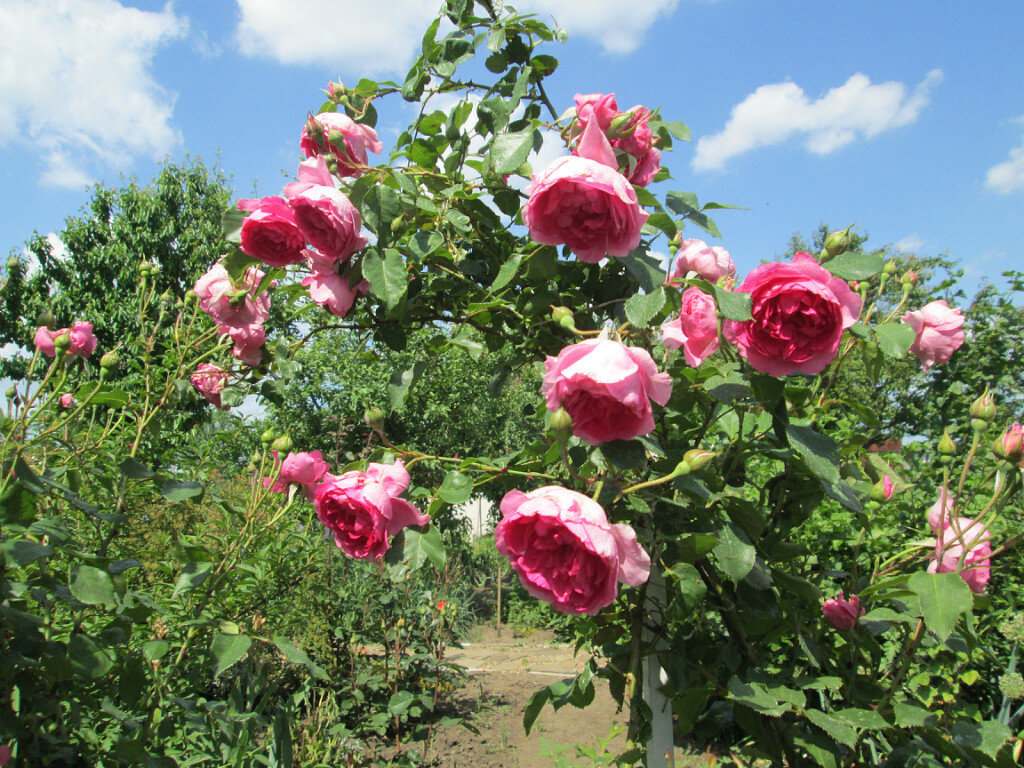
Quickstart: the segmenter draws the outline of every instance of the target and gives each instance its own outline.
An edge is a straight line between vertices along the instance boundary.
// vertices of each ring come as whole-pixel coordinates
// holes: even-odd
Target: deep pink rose
[[[925,371],[936,364],[943,364],[949,360],[954,351],[960,347],[966,338],[963,329],[964,318],[959,308],[950,308],[945,300],[936,300],[915,311],[906,313],[902,318],[902,322],[908,324],[914,331],[916,336],[910,350],[922,363]]]
[[[818,374],[835,359],[843,331],[854,324],[861,311],[862,299],[842,280],[833,276],[805,252],[798,252],[789,264],[774,262],[760,265],[751,272],[737,290],[750,293],[752,301],[752,319],[748,321],[724,321],[723,333],[755,369],[773,376],[783,376],[795,373]]]
[[[207,363],[201,363],[189,379],[200,395],[216,408],[223,409],[220,395],[228,379],[228,372],[215,364]]]
[[[948,526],[955,505],[955,501],[944,486],[940,486],[938,498],[926,514],[928,524],[932,531],[937,534]]]
[[[290,483],[302,486],[308,500],[313,501],[316,487],[324,478],[330,466],[324,461],[320,451],[289,453],[282,463],[276,450],[273,453],[275,471],[280,464],[280,470],[275,472],[275,476],[262,478],[263,487],[268,488],[275,493],[285,493]]]
[[[257,367],[262,360],[262,349],[266,341],[265,328],[260,325],[245,326],[238,328],[223,325],[218,328],[220,335],[229,335],[234,343],[232,351],[232,356],[251,367]]]
[[[337,478],[327,473],[315,492],[313,502],[318,517],[334,536],[336,545],[351,557],[370,560],[380,559],[389,547],[391,538],[402,529],[411,525],[426,525],[430,518],[398,496],[408,487],[410,479],[401,460],[390,465],[370,463],[366,472],[351,471]]]
[[[727,250],[719,246],[708,246],[704,241],[697,239],[686,239],[681,241],[672,272],[671,280],[682,280],[692,273],[712,283],[717,283],[720,278],[735,275],[736,267]]]
[[[324,186],[335,189],[335,181],[322,157],[314,156],[303,161],[299,164],[296,176],[297,180],[284,186],[283,193],[286,199],[290,199],[315,186]]]
[[[377,132],[369,126],[356,122],[344,114],[333,112],[324,112],[311,119],[321,126],[324,135],[322,142],[309,134],[308,125],[303,128],[300,140],[300,148],[307,158],[329,154],[333,154],[337,161],[339,177],[356,177],[361,176],[367,163],[367,151],[380,155],[384,145],[378,140]]]
[[[851,595],[848,599],[844,598],[843,591],[840,591],[837,597],[825,601],[822,607],[823,613],[835,629],[842,631],[848,630],[856,624],[860,616],[864,615],[865,611],[861,608],[859,596]]]
[[[574,98],[576,106],[576,116],[582,131],[590,121],[595,120],[599,128],[606,132],[609,128],[612,120],[621,113],[617,106],[614,94],[601,94],[597,93],[588,95],[576,94]]]
[[[85,322],[75,322],[70,329],[70,337],[71,341],[67,354],[84,358],[90,356],[96,348],[97,343],[97,339],[93,332],[93,327],[91,323]]]
[[[240,232],[240,249],[249,256],[259,259],[271,267],[284,267],[303,261],[303,251],[306,245],[306,237],[297,222],[295,214],[289,204],[281,197],[272,196],[263,198],[244,220]]]
[[[981,522],[966,517],[953,517],[937,535],[935,551],[927,570],[930,573],[958,572],[974,593],[982,595],[990,578],[991,534]]]
[[[326,265],[311,256],[309,260],[311,274],[302,280],[302,285],[308,288],[311,299],[338,317],[345,317],[358,296],[366,294],[369,289],[369,282],[362,279],[354,288],[350,286],[350,271]]]
[[[719,345],[717,307],[712,297],[695,287],[691,287],[683,292],[681,312],[678,317],[667,321],[661,326],[664,346],[669,349],[683,348],[685,359],[688,365],[697,367],[710,355],[717,350]]]
[[[74,397],[74,396],[69,393],[65,393],[60,397],[59,401],[62,407],[66,409],[69,409],[75,406],[77,402]]]
[[[41,325],[37,330],[34,336],[34,343],[36,348],[43,354],[51,358],[56,356],[56,351],[55,342],[56,338],[66,333],[69,333],[70,329],[64,328],[53,330]]]
[[[632,172],[629,177],[630,183],[639,186],[647,186],[654,178],[660,168],[661,151],[655,147],[651,147],[647,152],[638,158]]]
[[[650,557],[638,542],[634,530],[627,524],[610,524],[602,507],[595,501],[577,492],[556,486],[546,486],[528,493],[514,490],[505,495],[500,506],[503,518],[494,530],[497,550],[509,559],[526,590],[533,596],[551,603],[560,612],[570,614],[593,614],[615,600],[618,581],[633,587],[646,582],[649,577],[651,564]]]
[[[297,224],[311,244],[326,256],[338,260],[344,260],[367,244],[367,240],[360,235],[361,215],[346,195],[332,187],[319,185],[310,187],[290,200]]]
[[[526,192],[530,195],[522,213],[524,224],[529,228],[531,237],[538,243],[554,245],[565,244],[581,260],[596,264],[607,256],[626,256],[639,245],[640,231],[649,215],[640,208],[633,186],[620,173],[604,164],[588,158],[569,155],[558,158],[539,174],[534,174]]]
[[[240,328],[262,325],[269,316],[270,296],[265,291],[254,297],[252,291],[258,287],[265,273],[253,267],[248,268],[244,276],[237,286],[233,285],[227,271],[222,264],[217,262],[194,284],[200,307],[219,325]]]
[[[554,412],[563,406],[573,419],[573,433],[591,445],[618,439],[630,439],[651,432],[654,428],[651,400],[662,406],[669,400],[672,387],[669,375],[657,371],[654,361],[646,350],[607,339],[590,339],[566,347],[555,357],[547,357],[542,390],[548,409]]]

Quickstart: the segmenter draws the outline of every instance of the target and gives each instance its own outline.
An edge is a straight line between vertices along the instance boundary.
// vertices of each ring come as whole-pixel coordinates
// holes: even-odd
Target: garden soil
[[[515,638],[507,627],[499,637],[493,627],[480,627],[471,640],[448,652],[446,660],[460,665],[470,673],[467,681],[455,695],[459,708],[468,715],[468,721],[478,733],[459,725],[441,729],[435,736],[429,756],[439,768],[578,768],[604,765],[628,748],[625,737],[628,714],[626,706],[620,711],[602,679],[595,680],[597,690],[594,702],[583,711],[569,706],[556,712],[546,705],[528,737],[523,731],[522,718],[527,702],[536,691],[556,680],[574,676],[586,662],[585,656],[574,657],[571,646],[554,642],[551,632],[535,631],[527,637]],[[680,754],[676,761],[677,768],[696,768],[709,763],[695,755]],[[577,745],[594,751],[590,754],[578,755]],[[596,762],[591,755],[600,756]]]

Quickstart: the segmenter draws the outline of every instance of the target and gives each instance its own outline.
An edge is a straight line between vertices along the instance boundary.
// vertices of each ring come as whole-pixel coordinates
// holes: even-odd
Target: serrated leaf
[[[637,328],[646,328],[652,318],[656,316],[664,306],[666,298],[665,290],[659,287],[649,294],[637,294],[627,299],[624,306],[627,319]]]
[[[622,471],[642,471],[646,463],[646,451],[642,443],[637,440],[613,440],[601,444],[600,449],[602,454],[612,466]]]
[[[0,561],[22,567],[30,564],[41,558],[51,556],[54,552],[52,547],[26,539],[13,539],[0,543]]]
[[[139,480],[151,478],[154,474],[152,470],[140,462],[130,457],[122,461],[119,466],[122,473],[131,479],[135,480]]]
[[[418,569],[428,561],[438,568],[443,568],[446,558],[446,552],[441,534],[436,526],[431,525],[424,533],[411,528],[405,528],[404,562],[412,570]]]
[[[400,715],[407,711],[415,699],[414,694],[408,691],[403,690],[395,693],[390,697],[387,708],[390,715],[395,716]]]
[[[961,615],[970,612],[973,605],[973,597],[969,587],[958,573],[939,573],[935,574],[919,571],[913,574],[908,581],[908,588],[918,596],[925,625],[944,642],[948,638]]]
[[[221,222],[221,229],[223,238],[227,241],[236,244],[240,243],[240,231],[243,223],[247,217],[249,212],[241,210],[236,205],[231,205],[223,210]]]
[[[371,291],[382,300],[389,311],[393,309],[405,295],[408,286],[405,262],[397,250],[388,248],[382,258],[378,249],[368,249],[361,261],[362,273],[370,285]]]
[[[739,528],[733,525],[725,525],[717,533],[718,543],[714,548],[713,553],[721,568],[731,580],[737,583],[747,576],[753,568],[756,558],[755,548],[747,541],[738,534]]]
[[[113,650],[101,644],[91,637],[83,634],[74,634],[68,644],[68,660],[73,668],[80,674],[87,677],[98,678],[107,674],[113,667],[116,661],[116,655]]]
[[[510,283],[517,273],[522,261],[522,254],[516,253],[502,264],[495,278],[490,287],[492,292],[499,291]]]
[[[401,410],[404,406],[409,393],[427,367],[427,363],[423,361],[417,361],[409,368],[403,371],[397,370],[392,373],[388,386],[389,399],[392,410]]]
[[[716,303],[723,317],[727,319],[741,322],[751,319],[752,300],[750,294],[731,291],[722,286],[714,285],[712,287]]]
[[[456,470],[451,470],[446,475],[438,491],[438,493],[443,500],[451,504],[460,504],[468,500],[472,493],[473,489],[473,482],[471,478]]]
[[[531,698],[524,709],[523,720],[523,726],[526,734],[529,735],[531,730],[545,703],[551,700],[552,693],[550,687],[546,687],[536,692]]]
[[[533,146],[534,129],[530,128],[519,132],[509,132],[497,134],[492,143],[488,156],[492,170],[495,174],[502,175],[514,172],[527,161]]]
[[[824,266],[830,273],[845,280],[866,280],[880,273],[884,266],[884,260],[881,255],[849,252],[849,251],[840,254],[826,262]]]
[[[115,601],[115,594],[114,585],[109,575],[103,570],[83,564],[79,569],[74,580],[70,586],[71,594],[80,602],[91,605],[113,605]]]
[[[213,659],[213,667],[214,677],[218,677],[223,672],[245,657],[252,643],[252,638],[246,635],[217,633],[214,638],[211,645],[211,652]]]
[[[143,644],[142,649],[142,654],[145,659],[150,662],[159,660],[169,651],[170,645],[168,641],[161,639],[154,639]]]
[[[904,323],[889,322],[878,326],[874,329],[879,349],[887,356],[898,359],[903,358],[907,355],[915,339],[915,333],[912,327]]]

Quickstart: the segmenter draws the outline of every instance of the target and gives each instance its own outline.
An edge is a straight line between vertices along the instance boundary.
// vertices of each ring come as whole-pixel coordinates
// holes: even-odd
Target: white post
[[[646,768],[674,768],[674,754],[673,721],[671,701],[662,694],[661,688],[668,680],[655,655],[649,654],[643,658],[643,696],[652,713],[652,734],[646,750]],[[662,617],[661,608],[666,602],[666,587],[662,573],[654,566],[647,585],[646,619],[657,625],[661,624]],[[654,638],[653,634],[646,628],[642,631],[647,645],[653,643],[656,648],[663,647],[663,640]]]

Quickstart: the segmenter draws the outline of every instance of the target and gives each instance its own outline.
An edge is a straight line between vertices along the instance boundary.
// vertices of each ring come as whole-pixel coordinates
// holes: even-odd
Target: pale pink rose
[[[59,401],[62,407],[66,409],[69,409],[75,406],[77,402],[74,397],[74,396],[69,393],[66,393],[60,397]]]
[[[708,246],[704,241],[697,239],[686,239],[681,241],[670,279],[674,281],[684,279],[692,273],[712,283],[717,283],[719,279],[735,275],[736,269],[734,262],[726,249],[719,246]]]
[[[232,356],[251,367],[255,367],[259,365],[262,359],[262,349],[266,341],[265,328],[260,325],[245,326],[238,328],[223,325],[218,328],[219,335],[229,335],[234,343],[232,351]]]
[[[647,434],[654,429],[651,401],[663,405],[669,400],[672,387],[669,374],[658,372],[654,361],[646,350],[607,339],[590,339],[566,347],[555,357],[547,357],[542,390],[548,409],[553,412],[563,407],[573,419],[573,433],[591,445],[618,439],[628,439]]]
[[[37,330],[34,336],[34,343],[36,348],[43,354],[51,358],[56,356],[55,339],[62,335],[70,332],[70,329],[64,328],[53,330],[41,325]]]
[[[276,450],[272,452],[274,461],[275,475],[270,477],[264,477],[262,483],[264,488],[268,488],[275,493],[286,493],[289,484],[301,485],[308,500],[313,501],[316,487],[324,478],[330,466],[324,461],[320,451],[289,453],[282,463]]]
[[[927,570],[930,573],[958,572],[972,591],[977,594],[982,594],[991,576],[990,559],[992,554],[991,543],[991,534],[981,522],[969,518],[952,518],[944,529],[938,533],[934,554]]]
[[[258,287],[264,276],[264,272],[250,266],[237,286],[233,285],[227,271],[222,264],[217,262],[195,283],[195,291],[201,308],[219,325],[235,328],[245,328],[256,325],[262,325],[269,316],[270,302],[270,295],[265,291],[254,297],[253,290]],[[248,291],[247,295],[241,297],[237,294]]]
[[[295,212],[282,197],[263,197],[244,220],[240,232],[240,249],[249,256],[259,259],[271,267],[283,267],[298,263],[304,259],[303,251],[306,245],[306,237],[296,220]]]
[[[503,518],[494,530],[497,550],[509,559],[521,582],[530,594],[551,604],[560,612],[570,614],[594,614],[615,600],[618,582],[637,587],[649,578],[651,563],[650,557],[637,540],[634,530],[627,524],[610,524],[602,507],[595,501],[580,493],[556,486],[546,486],[528,493],[514,490],[505,495],[500,506]]]
[[[93,332],[93,327],[91,323],[85,322],[75,322],[70,329],[70,337],[71,341],[68,351],[69,355],[85,358],[90,356],[96,348],[97,343],[97,339]]]
[[[843,331],[855,323],[862,307],[862,299],[842,280],[833,276],[805,252],[798,252],[789,264],[774,262],[760,265],[751,272],[737,290],[752,294],[752,319],[748,321],[724,321],[723,333],[755,369],[773,376],[783,376],[795,373],[818,374],[835,359]]]
[[[215,364],[207,363],[201,363],[190,377],[190,381],[200,395],[216,408],[223,409],[220,395],[228,379],[228,372]]]
[[[350,287],[350,272],[332,267],[323,268],[322,264],[311,258],[309,263],[312,270],[311,274],[303,279],[301,284],[308,288],[310,296],[316,303],[338,317],[345,317],[357,297],[366,294],[369,289],[369,281],[363,280],[354,287]]]
[[[902,318],[902,322],[909,325],[915,332],[915,339],[909,351],[922,362],[925,371],[934,365],[946,363],[965,340],[963,328],[964,318],[959,308],[950,308],[945,300],[936,300],[915,311],[906,313]]]
[[[591,263],[598,263],[607,256],[626,256],[639,245],[640,231],[649,216],[640,206],[633,187],[620,173],[599,162],[571,155],[558,158],[540,173],[533,175],[531,185],[526,188],[529,197],[522,214],[524,223],[529,229],[531,237],[538,243],[553,245],[565,244],[581,260]]]
[[[576,106],[576,116],[582,132],[588,123],[594,120],[602,131],[606,132],[609,128],[612,120],[621,113],[617,106],[614,94],[603,94],[597,93],[588,95],[576,94],[574,98]]]
[[[429,517],[398,496],[408,487],[410,479],[401,460],[390,465],[370,463],[366,472],[350,471],[337,478],[327,473],[315,491],[313,503],[318,517],[333,535],[337,546],[349,556],[360,559],[379,560],[389,548],[391,538],[407,526],[428,524]]]
[[[948,526],[955,505],[955,501],[944,486],[940,486],[938,498],[926,514],[928,524],[932,531],[937,534]]]
[[[848,599],[844,597],[842,589],[837,597],[825,601],[822,607],[823,613],[835,629],[842,631],[848,630],[856,624],[860,616],[864,615],[865,611],[861,608],[859,596],[851,595]]]
[[[283,192],[286,199],[290,199],[315,186],[324,186],[335,189],[335,181],[322,157],[314,156],[303,161],[299,164],[296,176],[297,180],[285,186]]]
[[[352,253],[364,247],[368,241],[360,235],[361,215],[346,195],[332,187],[319,185],[311,187],[291,198],[290,202],[297,224],[310,243],[327,257],[340,261],[348,259]]]
[[[367,163],[367,151],[380,155],[383,148],[375,130],[369,126],[356,122],[344,114],[333,112],[318,113],[313,119],[323,128],[324,136],[321,142],[309,135],[308,126],[304,126],[300,140],[300,147],[306,158],[328,154],[333,154],[337,161],[338,175],[342,177],[356,177],[361,176]],[[341,134],[332,141],[329,136],[332,131]]]
[[[691,287],[682,293],[681,313],[677,318],[667,321],[661,326],[664,346],[669,349],[683,348],[685,359],[688,365],[697,367],[710,355],[717,350],[719,345],[717,307],[712,297],[695,287]]]

